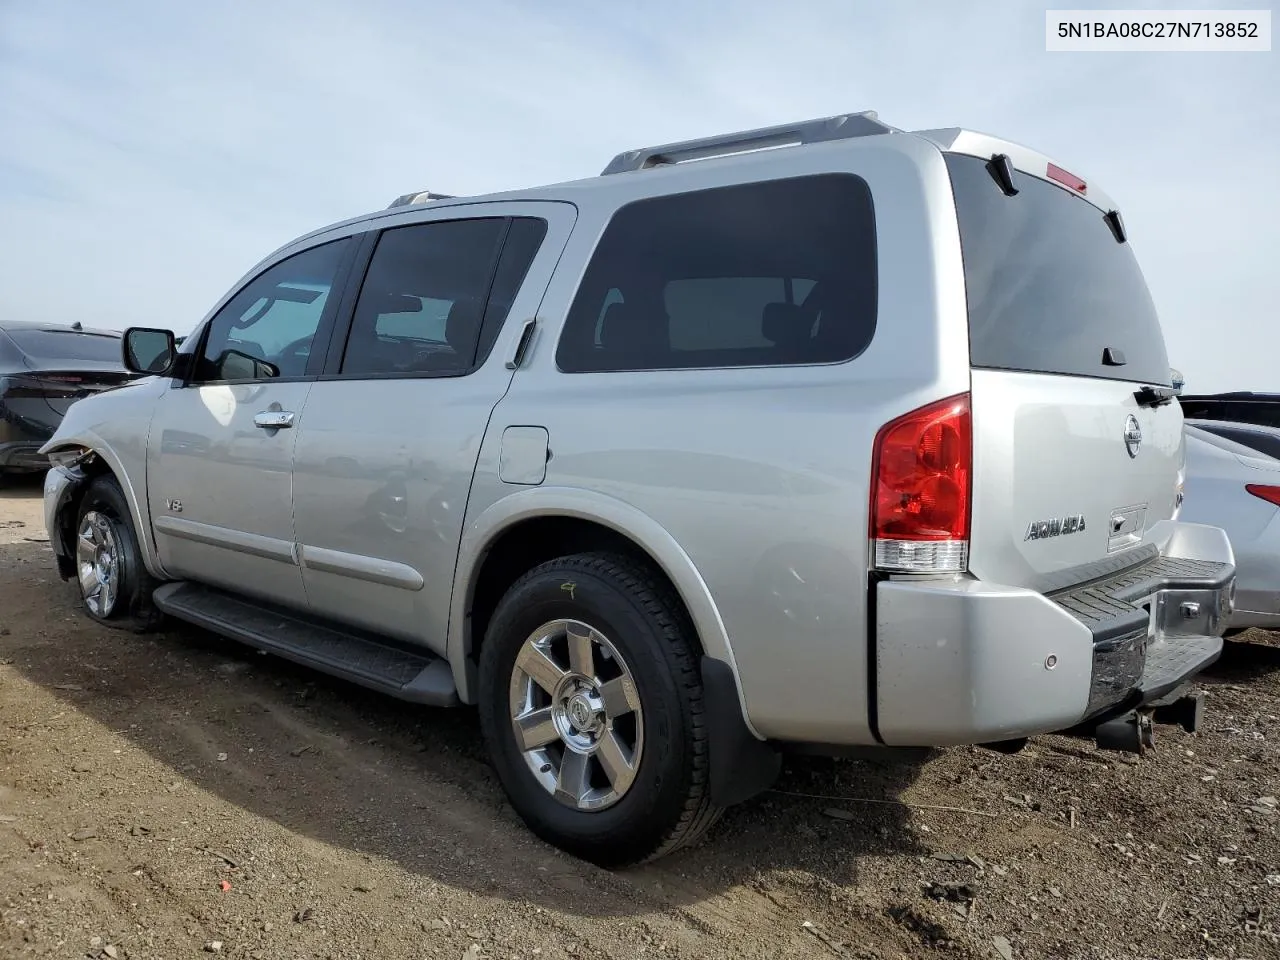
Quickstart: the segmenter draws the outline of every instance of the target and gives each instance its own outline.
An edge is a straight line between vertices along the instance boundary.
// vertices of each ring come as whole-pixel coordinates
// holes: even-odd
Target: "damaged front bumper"
[[[77,492],[88,479],[77,465],[67,466],[53,466],[46,473],[44,483],[44,517],[59,576],[66,581],[75,575],[75,560],[73,552],[74,518],[68,510],[75,502]]]

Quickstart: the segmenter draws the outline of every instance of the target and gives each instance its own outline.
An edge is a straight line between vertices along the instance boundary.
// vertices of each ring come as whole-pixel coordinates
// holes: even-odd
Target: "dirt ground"
[[[643,868],[611,874],[562,855],[533,838],[509,809],[487,765],[474,713],[406,706],[186,627],[144,638],[102,629],[78,614],[73,588],[57,579],[43,529],[38,483],[0,490],[0,957],[145,958],[435,958],[829,957],[1280,958],[1280,636],[1255,633],[1236,639],[1202,684],[1208,693],[1207,729],[1195,736],[1161,726],[1155,753],[1135,763],[1061,736],[1038,738],[1020,755],[956,748],[916,761],[789,760],[776,790],[728,813],[702,846]]]

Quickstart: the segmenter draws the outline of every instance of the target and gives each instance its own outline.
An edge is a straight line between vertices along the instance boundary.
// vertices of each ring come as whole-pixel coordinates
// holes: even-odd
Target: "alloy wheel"
[[[643,751],[643,714],[633,675],[614,645],[603,633],[580,620],[560,619],[543,624],[524,641],[516,657],[509,688],[510,717],[517,746],[538,783],[561,803],[579,811],[598,811],[616,804],[633,784]]]
[[[77,565],[79,582],[83,599],[90,612],[99,617],[108,617],[113,612],[118,595],[121,564],[120,544],[108,518],[100,512],[90,510],[83,515],[77,536]]]

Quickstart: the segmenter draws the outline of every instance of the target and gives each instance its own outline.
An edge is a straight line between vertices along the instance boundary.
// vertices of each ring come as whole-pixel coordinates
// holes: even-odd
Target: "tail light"
[[[972,431],[970,399],[966,393],[921,408],[883,426],[876,437],[874,452],[870,534],[874,547],[874,567],[885,572],[963,572],[967,570],[972,461]]]
[[[1280,507],[1280,486],[1271,485],[1247,484],[1246,491],[1251,494],[1277,506]]]

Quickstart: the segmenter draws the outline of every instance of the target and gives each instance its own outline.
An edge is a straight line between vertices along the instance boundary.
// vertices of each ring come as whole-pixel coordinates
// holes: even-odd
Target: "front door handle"
[[[293,427],[295,414],[289,411],[269,410],[257,413],[254,417],[255,426],[264,429],[281,429]]]

